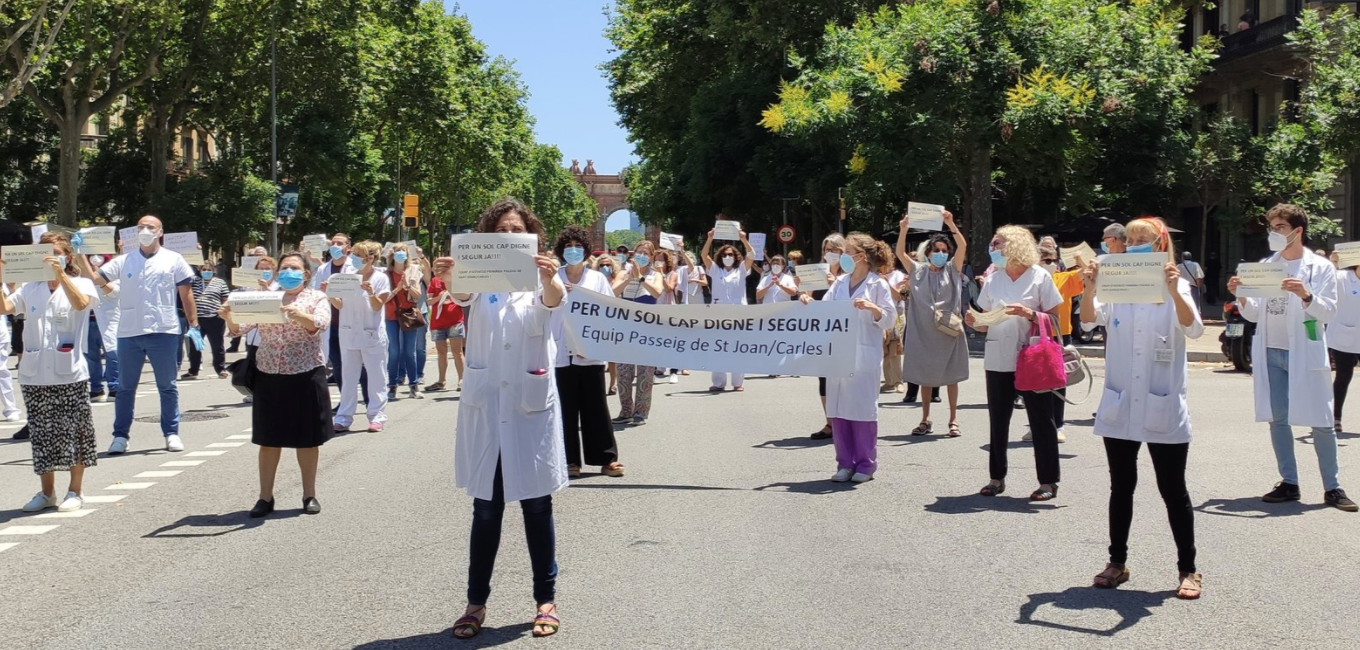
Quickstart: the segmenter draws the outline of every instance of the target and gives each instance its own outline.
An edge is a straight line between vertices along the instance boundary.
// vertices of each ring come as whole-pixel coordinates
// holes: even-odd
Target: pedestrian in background
[[[927,243],[925,263],[919,262],[906,251],[906,234],[910,221],[905,217],[900,224],[896,255],[905,268],[908,285],[904,347],[913,351],[903,362],[903,380],[922,386],[922,419],[910,434],[919,436],[934,433],[929,409],[939,387],[947,387],[949,406],[948,437],[963,435],[957,420],[959,383],[969,378],[967,341],[959,314],[962,297],[960,286],[966,282],[963,266],[967,251],[967,240],[958,229],[951,212],[945,210],[944,219],[953,241],[943,235],[933,235]]]
[[[352,247],[351,262],[361,277],[360,290],[355,294],[343,296],[328,295],[329,302],[339,310],[340,322],[341,363],[345,373],[342,378],[340,403],[334,417],[334,429],[338,432],[348,431],[356,411],[361,372],[367,375],[367,415],[369,432],[382,432],[386,418],[385,409],[388,393],[383,390],[387,383],[387,329],[384,322],[384,307],[393,294],[387,275],[376,267],[382,246],[373,241],[362,241]]]
[[[424,294],[420,285],[421,269],[409,259],[410,253],[406,244],[395,244],[388,255],[388,266],[384,273],[392,290],[391,298],[384,305],[387,346],[388,401],[398,400],[397,389],[404,379],[409,388],[409,397],[420,399],[417,354],[420,327],[410,324],[414,316],[422,316],[419,311],[419,302]]]
[[[1191,431],[1187,400],[1187,368],[1186,339],[1198,339],[1205,328],[1191,292],[1191,285],[1175,265],[1174,248],[1165,224],[1159,218],[1141,218],[1127,225],[1127,243],[1132,252],[1151,245],[1152,251],[1165,254],[1166,299],[1161,304],[1109,304],[1098,301],[1094,290],[1100,264],[1092,260],[1083,269],[1083,322],[1104,326],[1108,334],[1104,391],[1095,418],[1094,433],[1103,439],[1110,474],[1109,523],[1109,562],[1093,581],[1097,588],[1114,588],[1129,580],[1128,546],[1138,474],[1138,454],[1146,442],[1178,553],[1178,598],[1198,599],[1202,592],[1202,576],[1197,572],[1192,503],[1185,479]]]
[[[710,256],[715,231],[710,230],[701,252],[701,257],[709,278],[712,295],[712,304],[735,305],[747,305],[746,281],[753,269],[755,252],[748,240],[745,231],[740,231],[739,236],[746,252],[744,256],[731,243],[719,247],[716,260]],[[727,387],[729,378],[734,391],[744,391],[744,374],[737,372],[711,372],[712,382],[709,392],[723,392]]]
[[[227,283],[215,273],[215,265],[208,263],[200,266],[198,276],[193,279],[191,285],[199,322],[203,337],[211,349],[213,371],[220,378],[227,378],[225,355],[225,323],[219,313],[231,290]],[[188,372],[180,378],[186,380],[198,379],[204,353],[197,347],[191,344],[188,351],[190,366]]]
[[[606,254],[598,257],[596,263],[596,269],[612,284],[613,280],[619,275],[622,265],[615,256]],[[617,393],[618,373],[618,368],[616,363],[610,361],[607,365],[607,373],[609,377],[609,383],[606,395],[613,396]],[[623,249],[626,253],[626,247],[619,247]]]
[[[987,277],[978,300],[984,311],[1005,308],[1006,320],[990,327],[977,323],[971,313],[965,318],[968,325],[987,335],[984,364],[990,425],[989,468],[991,480],[979,493],[985,496],[995,496],[1004,492],[1008,469],[1007,454],[1010,424],[1017,392],[1023,402],[1031,429],[1039,486],[1029,497],[1034,501],[1047,501],[1056,497],[1060,478],[1059,458],[1052,392],[1017,391],[1016,371],[1019,350],[1029,339],[1038,318],[1050,318],[1056,326],[1056,310],[1063,302],[1049,273],[1040,267],[1037,243],[1029,230],[1021,226],[1007,225],[998,229],[989,245],[989,254],[996,271]]]
[[[1186,279],[1191,286],[1193,298],[1198,309],[1203,309],[1202,297],[1204,292],[1205,274],[1201,266],[1192,259],[1191,251],[1184,251],[1178,269],[1182,277]]]
[[[652,257],[657,253],[651,241],[641,241],[635,247],[632,261],[627,264],[621,274],[615,278],[612,284],[613,294],[626,300],[642,304],[657,304],[664,291],[664,275],[652,267]],[[620,414],[612,420],[616,424],[642,425],[646,423],[650,410],[656,370],[655,366],[618,363]]]
[[[839,262],[844,249],[845,241],[844,237],[838,233],[833,233],[825,238],[822,245],[823,257],[823,262],[828,264],[828,272],[826,280],[829,286],[834,284],[836,279],[845,272],[840,266]],[[821,440],[830,439],[834,433],[830,417],[826,415],[824,427],[810,435],[812,440]],[[820,401],[825,415],[827,407],[827,378],[819,376],[818,380]],[[822,300],[830,289],[804,292],[809,300]]]
[[[428,294],[430,333],[436,347],[439,378],[437,382],[428,386],[425,392],[438,392],[446,390],[447,374],[450,353],[451,352],[457,377],[457,390],[461,391],[464,371],[464,348],[465,330],[463,309],[455,303],[443,282],[437,276],[444,270],[436,267],[429,283]]]
[[[8,364],[11,348],[11,333],[7,323],[0,321],[0,416],[7,422],[18,422],[21,418],[21,412],[14,394],[13,379]],[[15,434],[15,439],[21,440],[27,438],[30,434],[26,426]],[[6,285],[0,282],[0,292],[7,296],[11,294]],[[20,347],[22,342],[15,346]]]
[[[561,628],[554,599],[557,574],[555,528],[552,512],[552,495],[568,485],[555,374],[547,369],[553,367],[556,350],[551,331],[550,317],[563,303],[565,288],[557,276],[558,264],[551,255],[540,254],[535,257],[541,286],[537,291],[478,294],[452,294],[455,301],[466,310],[468,329],[467,366],[455,437],[455,483],[474,499],[468,571],[468,603],[464,616],[454,622],[453,636],[464,639],[476,636],[485,622],[493,568],[500,544],[503,516],[506,502],[521,502],[537,607],[532,630],[533,636],[551,636]],[[478,220],[478,233],[535,234],[541,245],[545,236],[542,223],[521,202],[505,199],[488,208]],[[438,264],[449,269],[441,279],[450,287],[454,259],[441,257]]]
[[[52,280],[26,283],[17,287],[12,295],[0,292],[0,314],[27,313],[26,353],[18,365],[19,380],[28,415],[33,470],[40,478],[41,490],[21,509],[29,513],[56,507],[62,513],[83,508],[83,479],[85,468],[97,465],[96,440],[89,399],[88,371],[83,350],[88,341],[89,311],[99,300],[97,289],[86,276],[92,272],[85,257],[77,254],[65,236],[50,231],[42,235],[38,243],[52,246],[51,254],[43,261],[51,270]],[[59,498],[55,490],[56,471],[67,471],[71,474],[67,494]],[[0,284],[3,284],[3,262],[0,262]]]
[[[1337,312],[1335,318],[1326,324],[1326,339],[1336,370],[1333,386],[1335,432],[1343,432],[1342,417],[1344,405],[1357,362],[1360,358],[1360,274],[1360,267],[1353,265],[1337,271]]]
[[[1071,345],[1073,299],[1081,295],[1083,290],[1083,285],[1080,268],[1064,269],[1057,246],[1050,237],[1046,237],[1045,242],[1040,244],[1040,263],[1043,269],[1049,273],[1062,300],[1057,310],[1058,330],[1064,345]],[[1051,393],[1054,402],[1053,407],[1058,443],[1066,443],[1065,429],[1066,388],[1062,388]],[[1149,252],[1140,245],[1136,250],[1130,246],[1129,252]],[[1032,441],[1032,431],[1021,437],[1023,441]],[[1084,262],[1077,256],[1078,263]]]
[[[114,280],[100,289],[100,299],[92,311],[86,357],[91,383],[90,401],[100,403],[116,398],[119,385],[119,371],[117,359],[118,297],[120,283]],[[100,268],[106,259],[104,255],[91,255],[87,260],[91,269]]]
[[[331,237],[329,251],[329,262],[318,265],[313,280],[314,288],[325,292],[324,286],[334,274],[353,274],[357,272],[351,261],[351,240],[346,233],[337,233]],[[331,326],[322,335],[326,360],[330,366],[329,382],[339,385],[342,375],[342,366],[338,309],[332,307]]]

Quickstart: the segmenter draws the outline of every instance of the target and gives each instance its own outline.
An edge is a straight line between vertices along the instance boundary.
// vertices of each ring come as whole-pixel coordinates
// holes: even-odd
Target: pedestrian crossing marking
[[[227,442],[223,443],[212,443],[206,446],[212,448],[234,448],[242,446],[247,443],[241,442]]]
[[[127,483],[120,483],[109,486],[103,489],[110,490],[137,490],[149,488],[157,483],[154,482],[129,482]]]
[[[187,454],[188,457],[216,457],[228,453],[225,451],[195,451]]]
[[[83,509],[65,512],[53,512],[36,515],[36,518],[48,519],[53,518],[80,518],[96,512],[96,509]]]
[[[59,525],[33,525],[29,526],[21,525],[15,525],[0,529],[0,535],[38,535],[46,533],[59,527]]]
[[[7,542],[5,543],[0,543],[0,553],[11,548],[15,547],[20,544],[16,542]]]
[[[248,440],[252,439],[252,436],[248,434],[240,434],[236,435],[232,435],[225,438],[228,440]]]
[[[173,471],[147,471],[136,475],[132,478],[167,478],[175,476],[183,472],[179,470]]]
[[[207,462],[203,460],[190,460],[188,461],[171,461],[161,464],[160,467],[195,467]]]
[[[113,495],[102,495],[86,496],[82,497],[85,503],[89,504],[93,503],[97,504],[110,503],[115,503],[129,496],[125,494],[115,494]]]

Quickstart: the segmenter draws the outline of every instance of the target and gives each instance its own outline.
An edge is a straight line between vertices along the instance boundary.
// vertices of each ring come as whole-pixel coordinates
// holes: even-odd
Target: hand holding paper
[[[1286,265],[1280,261],[1275,263],[1244,263],[1238,266],[1238,274],[1233,278],[1236,282],[1235,295],[1240,298],[1277,298],[1286,296],[1283,286],[1286,276]],[[1233,282],[1230,282],[1230,290],[1233,290]]]

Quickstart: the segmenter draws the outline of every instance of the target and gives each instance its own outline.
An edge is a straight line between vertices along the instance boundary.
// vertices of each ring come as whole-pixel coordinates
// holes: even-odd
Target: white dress
[[[869,273],[852,295],[850,288],[850,274],[840,276],[823,297],[823,301],[839,300],[850,301],[863,297],[878,306],[883,312],[881,319],[875,322],[872,311],[857,309],[859,333],[854,374],[847,378],[827,378],[826,411],[827,417],[858,421],[877,421],[877,408],[883,361],[883,333],[894,326],[896,318],[895,306],[891,290],[886,281],[876,273]]]

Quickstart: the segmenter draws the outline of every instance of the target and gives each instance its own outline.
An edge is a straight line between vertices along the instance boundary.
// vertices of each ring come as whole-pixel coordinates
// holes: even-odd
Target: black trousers
[[[503,517],[505,506],[501,466],[498,462],[494,479],[493,495],[491,500],[474,499],[473,514],[469,547],[470,551],[468,578],[468,603],[475,606],[485,606],[490,595],[493,570],[501,539]],[[533,578],[533,593],[537,605],[554,602],[558,568],[555,558],[555,525],[552,513],[552,495],[547,495],[520,501]]]
[[[1331,352],[1335,362],[1336,372],[1333,384],[1334,398],[1334,417],[1339,421],[1341,417],[1344,404],[1357,362],[1360,358],[1357,354],[1333,350]]]
[[[555,369],[559,400],[562,412],[563,431],[567,463],[571,465],[582,466],[582,451],[586,465],[605,467],[618,460],[617,447],[607,401],[605,379],[605,366],[570,365]]]
[[[224,340],[226,328],[224,319],[220,317],[199,317],[200,331],[211,349],[214,374],[219,374],[225,370],[225,361]],[[189,373],[198,375],[202,362],[202,352],[189,343]]]
[[[1054,394],[1019,391],[1015,388],[1015,372],[986,371],[986,388],[990,421],[990,476],[993,480],[1004,481],[1008,470],[1007,452],[1011,419],[1014,412],[1014,399],[1018,392],[1024,402],[1033,440],[1038,480],[1040,484],[1056,485],[1060,479],[1059,455],[1055,419]]]
[[[1174,540],[1178,550],[1178,569],[1182,572],[1192,573],[1196,571],[1196,551],[1194,537],[1193,508],[1185,480],[1189,443],[1175,444],[1147,443],[1156,476],[1157,485],[1165,505]],[[1137,459],[1142,443],[1106,437],[1104,441],[1111,480],[1111,492],[1109,502],[1110,562],[1118,566],[1126,565],[1128,551],[1127,544],[1133,516],[1133,503],[1137,480]]]

